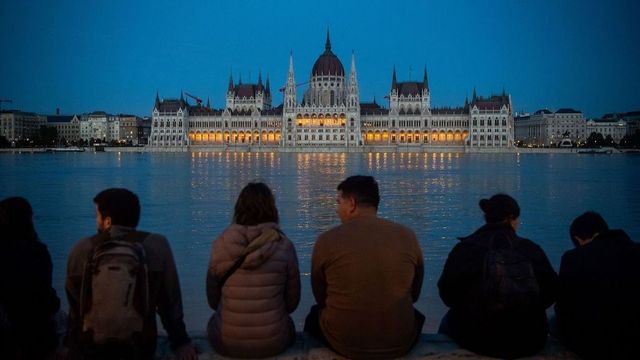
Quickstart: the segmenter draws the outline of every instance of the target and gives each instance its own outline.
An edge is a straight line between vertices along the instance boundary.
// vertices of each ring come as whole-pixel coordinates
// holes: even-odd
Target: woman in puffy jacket
[[[209,341],[216,352],[225,356],[253,358],[274,356],[286,350],[295,341],[295,326],[289,314],[297,308],[300,297],[300,278],[297,256],[293,244],[279,229],[279,219],[274,197],[268,186],[259,182],[251,182],[243,188],[235,205],[233,221],[213,243],[207,278],[207,296],[210,307],[215,311],[208,324]]]

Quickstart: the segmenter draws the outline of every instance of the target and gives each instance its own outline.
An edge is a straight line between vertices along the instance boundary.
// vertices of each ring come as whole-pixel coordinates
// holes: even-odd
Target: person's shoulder
[[[69,254],[69,257],[80,256],[84,255],[90,251],[93,247],[92,239],[95,235],[91,236],[88,236],[83,238],[79,240],[73,245]]]

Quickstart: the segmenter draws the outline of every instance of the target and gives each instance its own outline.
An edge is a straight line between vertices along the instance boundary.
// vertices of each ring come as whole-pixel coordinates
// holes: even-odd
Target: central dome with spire
[[[338,58],[331,50],[331,44],[329,35],[329,31],[327,31],[327,36],[324,53],[319,56],[314,65],[312,69],[312,76],[327,76],[332,75],[343,76],[345,75],[344,68],[342,64]]]

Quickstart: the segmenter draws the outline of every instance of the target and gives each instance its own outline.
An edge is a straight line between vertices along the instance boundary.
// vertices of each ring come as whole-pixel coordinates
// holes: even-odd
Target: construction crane
[[[2,110],[2,103],[12,103],[12,100],[8,99],[0,99],[0,110]]]
[[[186,92],[184,92],[185,95],[195,100],[196,101],[198,106],[200,106],[202,104],[203,100],[200,98],[196,96],[190,94]]]
[[[299,83],[295,85],[296,88],[301,86],[304,85],[308,84],[311,81],[307,81],[305,82]],[[286,86],[279,88],[279,92],[284,92],[286,88]]]

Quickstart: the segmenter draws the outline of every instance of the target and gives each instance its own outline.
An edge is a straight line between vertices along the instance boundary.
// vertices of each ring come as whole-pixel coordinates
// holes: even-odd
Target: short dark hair
[[[33,222],[33,213],[32,208],[28,201],[22,197],[10,197],[0,201],[0,237],[4,238],[13,243],[24,242],[38,241],[38,237]]]
[[[255,225],[263,223],[272,222],[279,223],[278,211],[275,204],[275,198],[270,188],[265,183],[259,182],[249,182],[241,191],[236,202],[234,211],[233,222],[240,225]]]
[[[140,217],[140,204],[137,195],[127,189],[121,188],[110,188],[99,193],[94,197],[93,201],[96,205],[102,217],[110,217],[113,225],[117,225],[135,228],[138,225]]]
[[[371,206],[378,210],[380,200],[378,182],[371,176],[355,175],[357,176],[351,176],[344,180],[337,186],[337,190],[342,192],[342,197],[345,198],[350,197],[354,199],[357,205]]]
[[[486,223],[500,223],[518,218],[520,215],[520,208],[516,200],[507,194],[496,194],[488,199],[482,199],[478,202],[480,207],[484,213]]]
[[[600,233],[608,230],[609,229],[608,225],[601,215],[594,211],[587,211],[574,219],[570,226],[569,230],[571,239],[575,246],[579,246],[580,245],[576,239],[576,236],[585,239],[592,238],[596,233]]]

